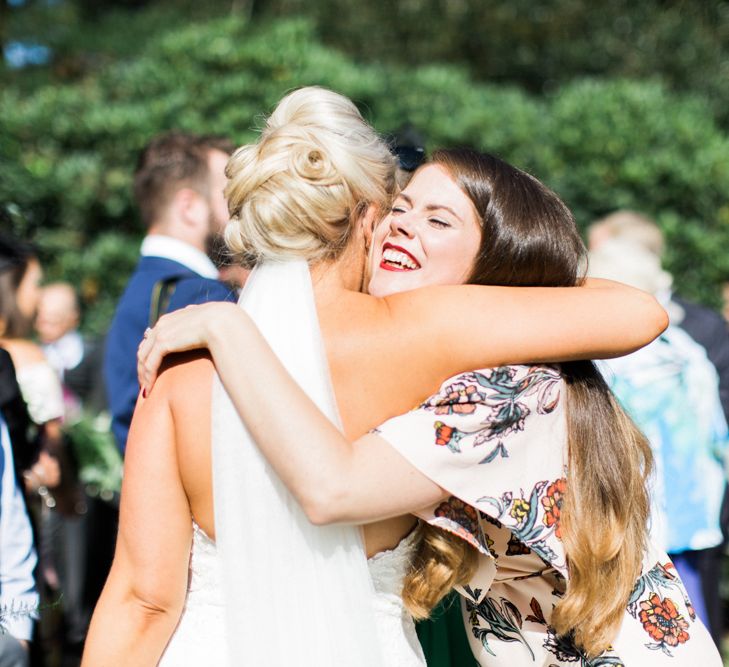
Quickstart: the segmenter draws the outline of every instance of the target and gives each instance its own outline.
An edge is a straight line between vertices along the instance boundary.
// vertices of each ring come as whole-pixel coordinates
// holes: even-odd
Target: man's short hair
[[[619,210],[596,221],[589,226],[588,233],[598,228],[603,231],[606,238],[616,238],[630,240],[660,258],[664,252],[665,243],[663,233],[654,220],[640,213],[630,210]]]
[[[176,191],[188,187],[208,197],[209,183],[209,166],[208,162],[210,151],[217,150],[230,155],[234,147],[230,141],[223,137],[212,135],[198,135],[174,131],[156,137],[144,148],[139,157],[134,177],[134,198],[140,211],[143,223],[148,227],[154,223],[164,210]]]

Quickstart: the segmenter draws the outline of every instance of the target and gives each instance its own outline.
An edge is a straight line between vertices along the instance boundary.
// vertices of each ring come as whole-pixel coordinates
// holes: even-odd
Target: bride
[[[642,293],[604,282],[575,288],[434,287],[464,282],[476,257],[479,231],[435,211],[428,221],[433,241],[418,259],[391,246],[384,264],[404,282],[414,261],[425,290],[383,297],[362,294],[371,226],[393,194],[393,161],[385,146],[345,97],[310,87],[286,96],[271,115],[259,141],[236,152],[229,165],[230,246],[260,264],[241,300],[283,361],[321,409],[352,438],[415,405],[453,373],[514,362],[624,354],[651,340],[665,325],[663,310]],[[119,537],[114,564],[91,625],[83,665],[191,665],[207,661],[227,664],[296,665],[423,664],[421,654],[399,596],[403,575],[419,539],[412,516],[391,516],[363,528],[376,590],[365,589],[356,531],[345,526],[322,536],[324,528],[302,525],[295,502],[244,442],[247,437],[207,358],[196,354],[164,372],[153,392],[138,403],[127,452]],[[237,317],[223,308],[209,325],[211,337],[233,342],[236,333],[226,325]],[[369,615],[373,603],[378,642],[371,642]],[[434,181],[433,188],[448,192],[448,178]],[[280,401],[281,419],[286,419],[286,401]],[[261,376],[257,391],[265,391],[266,378]],[[301,449],[307,446],[306,433],[301,433]]]

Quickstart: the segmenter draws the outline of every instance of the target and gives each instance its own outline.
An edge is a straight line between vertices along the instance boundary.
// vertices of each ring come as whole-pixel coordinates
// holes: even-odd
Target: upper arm
[[[173,374],[167,374],[147,399],[140,399],[131,423],[125,458],[125,468],[121,499],[119,535],[112,573],[123,580],[130,593],[158,609],[180,609],[185,596],[192,529],[189,507],[178,469],[174,426],[170,403],[170,385],[174,380]]]
[[[492,286],[461,286],[428,288],[385,298],[392,351],[410,363],[432,363],[444,377],[468,369],[518,363],[560,361],[584,358],[605,358],[629,353],[653,340],[667,325],[667,315],[653,297],[642,291],[606,281],[592,282],[592,287],[554,288],[512,288]]]

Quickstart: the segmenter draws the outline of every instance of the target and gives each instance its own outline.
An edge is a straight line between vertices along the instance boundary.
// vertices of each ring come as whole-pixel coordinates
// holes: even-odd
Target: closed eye
[[[450,223],[447,222],[441,219],[435,218],[430,218],[429,221],[432,225],[438,228],[447,228],[451,227]]]

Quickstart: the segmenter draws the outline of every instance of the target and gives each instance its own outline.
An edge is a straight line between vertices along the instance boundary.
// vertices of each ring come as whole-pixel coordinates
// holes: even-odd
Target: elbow
[[[132,591],[129,602],[132,612],[137,619],[143,630],[146,629],[170,623],[176,623],[182,611],[182,603],[175,601],[174,603],[155,599],[155,597],[146,595],[138,591]]]
[[[669,326],[669,318],[666,311],[654,296],[649,293],[636,288],[631,288],[632,292],[619,305],[620,311],[611,316],[613,320],[617,319],[620,323],[621,334],[617,339],[613,338],[611,344],[611,349],[597,356],[604,358],[618,357],[631,354],[654,341]]]
[[[150,577],[137,575],[136,581],[127,582],[119,588],[116,595],[120,608],[124,608],[133,620],[133,624],[141,635],[151,632],[156,632],[167,626],[173,629],[178,621],[183,609],[187,585],[180,582],[178,586],[160,576]]]
[[[100,667],[108,665],[152,665],[157,663],[177,624],[182,611],[182,604],[166,603],[144,594],[133,587],[115,586],[111,590],[106,586],[92,617],[81,663],[82,667]]]
[[[656,338],[665,331],[669,324],[669,317],[667,312],[664,308],[653,295],[646,294],[646,298],[649,304],[651,315],[650,323],[651,321],[650,337],[647,342],[650,342]]]
[[[346,521],[348,517],[346,510],[348,497],[345,489],[330,483],[326,485],[320,485],[309,490],[305,497],[300,497],[300,504],[310,523],[318,526],[329,525]]]

